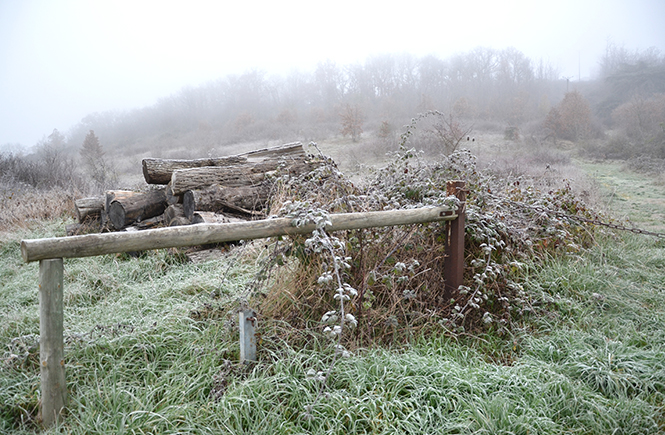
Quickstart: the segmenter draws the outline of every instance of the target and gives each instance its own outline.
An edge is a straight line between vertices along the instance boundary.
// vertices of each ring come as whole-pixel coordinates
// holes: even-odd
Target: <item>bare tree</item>
[[[65,136],[60,133],[56,128],[52,133],[46,138],[41,141],[38,145],[36,154],[39,156],[44,172],[41,182],[44,187],[60,187],[67,188],[73,186],[74,172],[74,162],[68,157],[65,149],[67,144]]]
[[[431,128],[427,132],[443,147],[443,154],[449,155],[456,151],[462,141],[467,139],[474,126],[465,125],[451,114],[446,115],[439,112],[431,112],[436,116]]]
[[[363,126],[364,118],[362,113],[358,107],[358,105],[345,104],[342,113],[340,114],[342,127],[341,135],[347,136],[351,136],[353,142],[357,142],[363,131]]]

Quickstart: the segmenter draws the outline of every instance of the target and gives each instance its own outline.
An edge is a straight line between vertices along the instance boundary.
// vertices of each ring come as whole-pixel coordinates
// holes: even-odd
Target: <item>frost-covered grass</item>
[[[665,431],[665,241],[631,234],[598,233],[595,246],[580,255],[568,255],[524,268],[522,285],[533,301],[533,311],[507,336],[454,337],[444,334],[444,328],[393,348],[360,349],[335,364],[325,393],[306,419],[303,415],[318,393],[319,383],[306,375],[309,370],[326,370],[333,355],[317,331],[287,342],[287,327],[266,319],[259,323],[259,363],[250,367],[239,367],[235,301],[255,272],[251,252],[230,253],[223,259],[195,265],[168,251],[153,251],[136,258],[123,255],[65,260],[65,348],[69,403],[64,423],[47,433],[119,433],[346,434],[350,433],[469,434],[651,434]],[[0,433],[22,434],[38,432],[35,420],[39,399],[37,265],[21,263],[19,240],[61,234],[64,223],[58,220],[2,236],[0,247]]]
[[[136,258],[111,256],[65,261],[65,313],[67,373],[69,404],[65,423],[50,433],[313,433],[655,433],[662,429],[665,386],[665,273],[665,243],[633,236],[621,240],[609,237],[583,257],[561,259],[527,272],[525,287],[542,301],[522,332],[508,340],[491,337],[451,339],[440,335],[417,340],[398,349],[361,350],[336,364],[325,396],[314,408],[311,420],[301,416],[318,394],[318,382],[307,378],[308,369],[325,370],[331,354],[322,344],[312,343],[304,349],[293,349],[267,327],[261,341],[260,364],[246,368],[238,366],[237,333],[226,310],[251,274],[251,266],[232,255],[233,267],[220,260],[194,266],[162,250]],[[0,340],[3,348],[0,382],[0,428],[3,433],[32,433],[35,429],[32,419],[39,400],[37,264],[22,265],[18,251],[18,238],[32,236],[24,233],[2,241]],[[39,231],[40,237],[56,230],[60,221]]]

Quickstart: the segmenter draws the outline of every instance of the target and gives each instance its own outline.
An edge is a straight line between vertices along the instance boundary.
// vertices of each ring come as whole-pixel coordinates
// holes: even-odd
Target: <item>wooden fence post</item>
[[[67,395],[65,379],[63,327],[63,258],[40,260],[39,306],[40,310],[40,361],[41,383],[41,413],[43,425],[47,427],[61,420],[62,413],[64,409]]]
[[[444,274],[445,285],[444,296],[448,301],[457,291],[459,286],[463,284],[464,260],[465,211],[466,193],[464,181],[449,181],[447,184],[447,191],[448,195],[455,195],[461,202],[460,207],[457,211],[457,219],[447,222],[447,233],[445,249]]]
[[[251,309],[244,307],[239,311],[240,344],[240,361],[241,363],[257,361],[256,354],[256,344],[255,331],[256,313]]]

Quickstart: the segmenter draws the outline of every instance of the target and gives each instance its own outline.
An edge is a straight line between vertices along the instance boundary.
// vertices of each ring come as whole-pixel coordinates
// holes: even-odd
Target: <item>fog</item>
[[[500,49],[514,47],[533,60],[542,59],[573,81],[592,78],[609,41],[630,50],[654,47],[665,52],[665,32],[662,28],[665,5],[661,0],[539,2],[527,1],[403,2],[398,6],[386,6],[386,2],[372,1],[301,2],[295,1],[222,2],[212,1],[128,1],[96,2],[70,0],[54,1],[1,1],[0,6],[0,146],[14,143],[30,147],[55,129],[65,132],[90,113],[147,107],[187,86],[197,86],[231,74],[242,74],[255,68],[271,75],[287,75],[297,70],[313,71],[318,63],[329,60],[341,65],[364,61],[369,56],[388,53],[410,53],[416,56],[434,55],[443,58],[478,47]]]

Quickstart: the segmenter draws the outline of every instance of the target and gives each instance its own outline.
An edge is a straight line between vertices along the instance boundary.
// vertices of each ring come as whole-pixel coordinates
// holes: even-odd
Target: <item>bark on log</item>
[[[247,221],[244,219],[236,218],[234,217],[212,212],[200,211],[193,213],[192,224],[211,223],[225,223],[240,222]]]
[[[312,224],[295,227],[293,218],[277,218],[262,220],[223,224],[204,224],[165,228],[128,233],[119,232],[68,237],[27,240],[21,240],[21,250],[23,261],[28,262],[52,258],[76,258],[124,252],[201,245],[295,234],[308,234],[317,228]],[[429,208],[358,213],[333,214],[329,216],[331,225],[326,226],[326,231],[335,231],[452,220],[458,218],[451,207],[442,206]]]
[[[138,222],[134,225],[138,230],[142,230],[158,228],[164,224],[164,215],[160,215],[155,217]]]
[[[108,213],[110,206],[111,202],[117,199],[121,200],[126,198],[135,194],[136,192],[132,191],[120,190],[113,190],[105,192],[105,199],[104,210]]]
[[[105,196],[97,196],[99,197],[80,198],[75,201],[75,206],[78,222],[82,223],[86,220],[95,219],[99,219],[104,208],[105,202]]]
[[[170,205],[178,203],[182,203],[182,197],[174,195],[171,187],[170,182],[169,183],[165,188],[165,193],[167,200],[167,204]]]
[[[214,185],[220,185],[226,187],[254,186],[270,181],[272,174],[285,173],[297,175],[309,172],[319,166],[322,162],[304,157],[289,159],[284,166],[277,160],[257,163],[245,163],[232,166],[221,167],[217,166],[186,169],[174,171],[171,180],[171,185],[174,195],[182,195],[185,191],[200,189]]]
[[[292,157],[304,157],[305,153],[301,143],[297,142],[274,147],[257,150],[242,154],[225,157],[187,160],[178,160],[147,158],[142,161],[143,172],[145,180],[149,184],[166,184],[171,180],[172,174],[175,170],[212,166],[231,166],[246,163],[257,163],[272,160],[276,161],[283,158]]]
[[[101,214],[101,231],[103,232],[119,230],[123,228],[114,228],[113,224],[109,219],[109,213],[110,205],[116,198],[123,199],[136,193],[132,191],[120,190],[114,190],[105,192],[105,197],[104,208]]]
[[[129,195],[122,197],[116,196],[109,205],[108,214],[109,219],[115,229],[119,230],[135,222],[155,217],[163,213],[167,205],[165,192],[163,188],[144,192],[133,192]]]
[[[188,190],[194,190],[217,184],[229,187],[235,187],[256,185],[264,182],[266,178],[266,173],[262,171],[248,171],[246,167],[237,167],[206,167],[178,170],[174,171],[171,180],[173,191],[175,195],[181,195]],[[272,167],[273,172],[276,167]]]
[[[168,227],[169,226],[187,225],[191,224],[191,218],[188,218],[185,214],[185,212],[182,204],[172,204],[167,207],[164,213],[164,221]]]
[[[187,218],[191,220],[195,211],[196,211],[195,204],[194,196],[192,191],[187,191],[178,197],[180,199],[180,203],[183,207],[184,214]]]
[[[231,211],[252,215],[261,215],[260,211],[264,208],[268,200],[270,192],[270,187],[266,182],[255,186],[225,187],[215,185],[202,189],[186,191],[182,196],[184,209],[187,216],[195,211],[206,211],[210,212]]]

